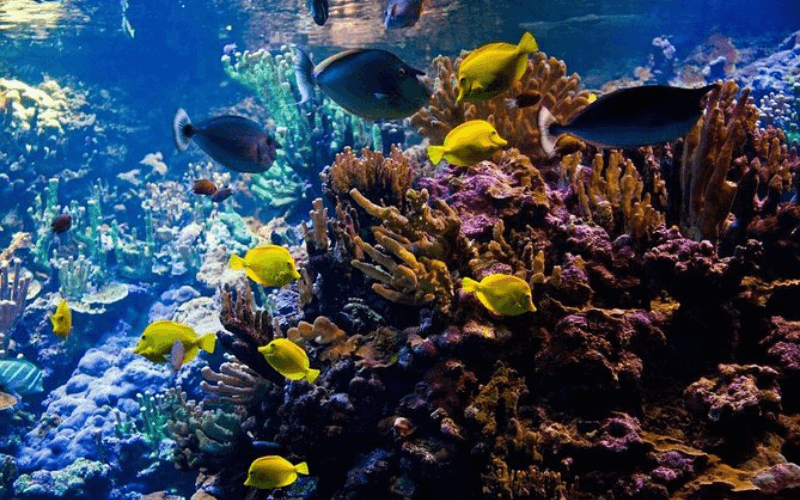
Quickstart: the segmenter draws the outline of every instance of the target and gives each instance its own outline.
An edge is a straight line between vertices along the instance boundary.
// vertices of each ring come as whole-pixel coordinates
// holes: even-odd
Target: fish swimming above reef
[[[457,102],[488,100],[510,89],[513,83],[522,77],[528,66],[528,54],[539,51],[538,44],[531,33],[526,32],[517,45],[501,42],[487,44],[472,51],[462,60],[458,67],[458,92]]]
[[[72,323],[71,312],[65,299],[62,299],[59,303],[56,310],[49,318],[52,324],[53,333],[64,341],[67,338],[72,327]]]
[[[319,375],[320,371],[316,369],[311,369],[309,359],[305,351],[299,346],[290,340],[283,338],[279,338],[272,341],[267,345],[258,348],[259,351],[270,365],[283,376],[292,380],[297,380],[306,379],[309,383],[313,383]]]
[[[559,135],[568,134],[601,148],[632,148],[669,142],[686,134],[697,121],[703,113],[702,99],[718,84],[714,84],[694,89],[657,85],[636,87],[621,89],[602,96],[587,106],[567,124],[559,124],[547,108],[543,106],[539,110],[538,123],[542,147],[548,155],[553,155]]]
[[[194,181],[192,188],[193,193],[200,195],[208,196],[212,196],[217,190],[216,185],[211,181],[207,179],[198,179]]]
[[[237,255],[232,255],[230,259],[230,267],[235,270],[240,270],[244,269],[246,274],[250,279],[263,286],[274,287],[282,287],[300,278],[294,259],[287,249],[277,245],[267,244],[250,249],[243,258]]]
[[[442,146],[429,146],[427,151],[430,159],[434,165],[440,162],[443,158],[453,164],[463,166],[470,166],[490,158],[498,150],[507,145],[507,141],[503,139],[489,122],[482,120],[471,120],[460,125],[450,131],[447,135]]]
[[[169,361],[168,356],[172,354],[175,342],[179,341],[183,344],[185,351],[182,364],[192,361],[197,355],[200,349],[213,353],[215,349],[216,337],[214,333],[199,336],[190,326],[173,321],[161,320],[152,323],[147,326],[133,352],[141,355],[151,361],[158,363],[165,363]]]
[[[480,302],[495,315],[514,316],[529,312],[535,312],[536,308],[532,302],[532,294],[529,284],[525,281],[515,276],[502,274],[494,274],[485,277],[479,282],[467,277],[462,279],[462,291],[469,293],[475,293]]]
[[[231,196],[233,194],[233,190],[228,187],[224,187],[219,189],[214,193],[210,197],[213,202],[217,203],[221,203]]]
[[[303,462],[294,465],[282,457],[277,455],[269,455],[254,460],[251,465],[244,485],[262,489],[269,489],[287,486],[293,483],[297,480],[298,474],[308,475],[309,471],[307,463]]]
[[[412,67],[390,52],[377,49],[353,49],[336,54],[326,59],[315,67],[306,53],[298,48],[295,64],[295,72],[301,97],[300,104],[310,101],[315,83],[324,94],[349,112],[364,119],[377,120],[395,120],[410,116],[428,102],[431,93],[429,88],[418,78],[423,72]]]
[[[310,0],[309,5],[312,15],[312,17],[315,23],[320,26],[323,26],[329,17],[329,4],[328,0]]]
[[[39,392],[43,392],[42,373],[40,369],[28,361],[20,359],[0,359],[0,388],[4,391],[10,392],[22,396]]]
[[[54,218],[51,224],[51,229],[55,234],[59,234],[63,233],[67,231],[71,228],[72,224],[72,217],[68,214],[61,214]]]
[[[190,120],[188,114],[182,109],[178,109],[173,120],[173,137],[177,148],[181,151],[186,150],[192,140],[210,157],[225,167],[235,171],[246,173],[262,173],[269,169],[276,157],[277,151],[281,147],[272,136],[265,132],[259,124],[242,116],[225,115],[209,119],[195,125]]]
[[[412,27],[419,20],[426,0],[390,0],[385,12],[384,25],[387,29]]]

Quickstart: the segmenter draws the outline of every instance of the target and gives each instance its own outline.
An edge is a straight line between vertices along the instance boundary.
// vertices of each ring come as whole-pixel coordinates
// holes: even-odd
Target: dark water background
[[[682,57],[714,31],[733,38],[738,47],[749,44],[772,46],[790,31],[800,27],[800,2],[793,0],[754,1],[682,0],[635,1],[430,0],[419,23],[411,29],[386,31],[381,23],[388,0],[331,0],[331,17],[322,28],[312,22],[305,0],[130,0],[126,15],[136,32],[132,39],[122,31],[122,5],[116,0],[65,0],[60,4],[65,14],[56,28],[6,26],[2,10],[10,8],[7,0],[0,0],[0,75],[39,84],[44,73],[59,80],[69,77],[109,91],[109,98],[127,111],[127,119],[142,130],[128,144],[135,159],[152,150],[171,150],[169,125],[174,109],[180,106],[202,110],[232,105],[246,95],[240,87],[227,81],[219,60],[224,45],[235,42],[240,50],[255,50],[265,45],[275,48],[290,42],[308,46],[319,60],[343,47],[381,47],[392,51],[424,70],[435,55],[457,55],[459,51],[497,40],[516,42],[524,31],[521,25],[533,31],[543,51],[566,61],[570,70],[580,73],[588,87],[599,87],[604,81],[632,73],[633,68],[645,62],[654,36],[668,35]]]

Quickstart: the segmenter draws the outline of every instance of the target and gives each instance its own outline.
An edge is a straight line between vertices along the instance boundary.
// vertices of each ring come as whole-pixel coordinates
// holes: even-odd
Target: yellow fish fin
[[[198,339],[198,344],[199,348],[204,350],[209,353],[214,353],[215,347],[216,336],[213,332],[208,334],[204,335]]]
[[[246,261],[240,256],[233,254],[230,259],[230,265],[231,269],[236,270],[246,269]]]
[[[487,297],[483,292],[477,291],[476,296],[486,309],[497,315],[504,315]]]
[[[309,471],[307,462],[302,462],[294,466],[294,471],[299,474],[305,475],[309,475]]]
[[[185,350],[187,351],[184,357],[183,364],[187,364],[193,360],[198,354],[199,352],[199,348],[195,345]],[[186,347],[185,344],[184,347]]]
[[[539,50],[538,44],[535,38],[530,32],[526,32],[522,37],[517,47],[518,52],[522,54],[529,54],[535,52]]]
[[[445,146],[429,146],[427,151],[429,157],[431,161],[434,165],[438,164],[442,159],[445,153]]]
[[[464,277],[462,280],[462,290],[467,293],[476,292],[480,289],[480,283],[468,277]]]
[[[305,375],[305,378],[309,383],[313,383],[317,378],[320,374],[320,370],[316,369],[308,369]]]

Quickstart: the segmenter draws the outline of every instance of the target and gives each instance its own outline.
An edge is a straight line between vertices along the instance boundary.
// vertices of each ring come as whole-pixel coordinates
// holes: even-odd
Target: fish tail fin
[[[518,45],[518,51],[523,54],[527,54],[532,53],[539,51],[538,43],[534,37],[530,32],[526,32],[522,37]]]
[[[216,335],[213,333],[209,333],[199,338],[198,344],[199,348],[213,355],[215,349],[216,339]]]
[[[306,374],[305,377],[307,381],[307,382],[312,383],[315,381],[320,374],[320,370],[316,369],[309,369]]]
[[[294,65],[295,75],[298,89],[302,98],[297,104],[303,104],[310,100],[313,94],[314,84],[314,80],[313,73],[314,67],[313,63],[307,54],[299,47],[295,47],[296,55]]]
[[[438,164],[442,159],[445,153],[445,146],[429,146],[427,150],[429,158],[434,165]]]
[[[183,151],[187,149],[190,141],[195,131],[188,115],[184,109],[180,108],[176,113],[173,120],[173,136],[175,144],[179,151]]]
[[[543,149],[546,154],[551,157],[553,156],[556,148],[557,136],[551,132],[551,127],[557,124],[557,120],[545,106],[541,106],[538,117],[538,126],[540,134],[540,142]]]
[[[236,270],[241,270],[246,267],[246,263],[244,259],[235,254],[231,256],[229,263],[231,269]]]
[[[462,291],[469,293],[478,291],[479,284],[480,283],[468,277],[464,277],[462,280]]]
[[[294,466],[294,471],[298,474],[304,475],[308,475],[309,471],[307,462],[302,462]]]

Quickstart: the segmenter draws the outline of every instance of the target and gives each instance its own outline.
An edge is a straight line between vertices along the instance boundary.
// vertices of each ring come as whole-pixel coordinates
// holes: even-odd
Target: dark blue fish
[[[0,387],[4,391],[6,391],[20,395],[25,395],[39,392],[43,392],[42,378],[42,374],[41,370],[31,363],[25,360],[19,359],[4,359],[0,361]]]
[[[690,89],[656,85],[621,89],[600,97],[585,108],[566,125],[559,124],[547,108],[541,106],[538,119],[542,147],[548,155],[553,155],[559,135],[568,134],[601,148],[630,148],[670,142],[686,134],[703,113],[702,100],[707,93],[719,85],[713,84],[700,88]]]
[[[348,50],[329,57],[315,67],[307,55],[298,48],[295,69],[299,89],[302,97],[300,104],[310,100],[315,82],[326,95],[350,113],[366,119],[377,120],[391,120],[404,118],[410,116],[428,102],[431,90],[417,77],[425,73],[408,65],[395,55],[387,51],[376,49],[360,49]]]
[[[173,121],[173,134],[176,146],[182,151],[186,149],[193,138],[198,146],[212,158],[222,165],[232,170],[248,173],[262,173],[269,169],[276,157],[276,150],[281,146],[255,122],[244,117],[228,115],[212,118],[195,125],[191,123],[187,113],[182,109],[178,109]]]
[[[398,28],[405,28],[413,26],[420,18],[425,0],[390,0],[385,13],[384,25],[387,29]]]
[[[329,17],[329,4],[328,0],[310,0],[310,8],[314,22],[319,26],[323,26]]]

